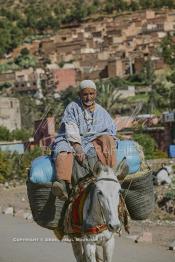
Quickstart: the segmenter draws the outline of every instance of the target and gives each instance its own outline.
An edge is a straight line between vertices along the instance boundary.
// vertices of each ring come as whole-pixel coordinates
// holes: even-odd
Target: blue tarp
[[[134,173],[138,171],[140,167],[141,161],[140,155],[136,146],[134,142],[130,140],[122,140],[124,141],[119,141],[117,142],[118,146],[117,147],[117,155],[116,153],[117,160],[117,164],[119,164],[122,160],[125,156],[126,157],[126,161],[128,165],[129,169],[129,174],[130,174]]]

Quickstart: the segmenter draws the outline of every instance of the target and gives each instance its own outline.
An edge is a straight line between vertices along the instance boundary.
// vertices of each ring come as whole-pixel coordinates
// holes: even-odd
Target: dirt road
[[[34,223],[30,223],[23,219],[18,218],[6,215],[0,215],[0,262],[60,262],[75,262],[72,251],[70,243],[61,242],[57,241],[55,237],[51,231],[40,227]],[[167,250],[167,248],[162,247],[151,244],[139,243],[135,243],[131,240],[126,238],[126,235],[120,238],[116,236],[116,244],[115,253],[113,258],[113,262],[166,262],[175,262],[175,252]]]

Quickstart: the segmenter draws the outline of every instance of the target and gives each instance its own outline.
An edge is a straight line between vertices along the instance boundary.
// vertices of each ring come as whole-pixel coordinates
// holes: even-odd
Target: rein
[[[106,220],[104,214],[103,208],[99,198],[97,194],[98,203],[99,201],[100,209],[101,213],[104,224],[106,225]]]

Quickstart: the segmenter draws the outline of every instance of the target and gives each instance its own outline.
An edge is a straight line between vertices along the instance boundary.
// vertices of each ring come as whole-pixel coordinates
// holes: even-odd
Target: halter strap
[[[100,179],[96,179],[95,182],[102,181],[102,180],[106,181],[110,181],[114,182],[119,183],[118,180],[117,180],[110,178],[98,178]]]

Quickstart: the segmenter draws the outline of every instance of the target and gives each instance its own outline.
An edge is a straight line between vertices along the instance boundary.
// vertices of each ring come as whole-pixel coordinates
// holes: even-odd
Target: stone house
[[[119,57],[118,59],[114,59],[108,60],[108,77],[111,78],[115,77],[116,76],[123,77],[124,75],[124,66],[122,61]]]
[[[59,92],[66,89],[67,88],[71,86],[74,87],[76,86],[76,71],[73,69],[62,69],[61,68],[53,70],[53,77],[54,81],[56,84],[56,92]]]
[[[19,100],[15,98],[9,97],[0,97],[0,126],[3,126],[7,128],[11,131],[17,129],[21,129],[21,120],[20,105]]]
[[[11,83],[12,85],[15,81],[15,73],[13,72],[8,72],[4,73],[1,73],[0,76],[0,84],[7,83]]]
[[[55,44],[53,39],[48,39],[50,40],[46,39],[48,40],[42,40],[40,43],[39,49],[40,53],[48,54],[53,52],[54,49],[55,51]]]
[[[30,69],[26,69],[20,70],[15,72],[15,76],[16,80],[14,84],[14,90],[15,92],[24,93],[28,92],[31,93],[36,93],[41,87],[40,83],[42,78],[44,77],[44,70],[39,68],[34,71],[33,68],[28,68]]]

